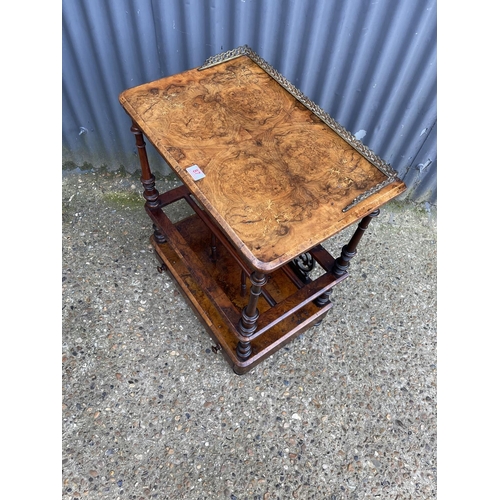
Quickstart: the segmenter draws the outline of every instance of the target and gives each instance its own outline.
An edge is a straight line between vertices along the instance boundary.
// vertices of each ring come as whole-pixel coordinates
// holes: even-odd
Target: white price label
[[[195,181],[201,179],[205,177],[205,175],[199,167],[198,165],[192,165],[186,169],[187,171]]]

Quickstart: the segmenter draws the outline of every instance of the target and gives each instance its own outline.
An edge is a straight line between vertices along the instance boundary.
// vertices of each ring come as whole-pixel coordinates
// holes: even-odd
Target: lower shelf
[[[273,323],[271,327],[261,328],[263,332],[251,340],[252,352],[249,358],[243,361],[235,354],[238,342],[237,321],[242,308],[247,304],[251,285],[247,276],[243,276],[243,281],[246,285],[246,294],[242,293],[242,269],[238,263],[222,244],[217,245],[217,258],[213,261],[211,246],[211,232],[199,217],[195,215],[174,224],[176,231],[189,248],[196,260],[196,273],[192,273],[194,262],[187,265],[185,252],[176,251],[175,244],[158,243],[152,235],[150,240],[164,269],[168,270],[191,307],[236,374],[245,373],[274,353],[284,345],[321,320],[332,306],[331,301],[319,307],[312,301],[298,307],[292,313]],[[269,275],[269,282],[264,286],[269,300],[262,296],[259,299],[258,308],[262,319],[273,316],[274,311],[278,311],[282,305],[292,301],[300,289],[295,280],[290,279],[289,273],[280,268]],[[347,277],[347,273],[335,282],[332,277],[326,286],[330,288]],[[210,298],[207,294],[206,290],[210,290]]]

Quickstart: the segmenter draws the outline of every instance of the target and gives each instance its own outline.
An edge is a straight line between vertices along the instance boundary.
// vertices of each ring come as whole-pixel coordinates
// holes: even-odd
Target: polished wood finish
[[[240,291],[240,264],[223,244],[219,247],[217,263],[211,260],[210,248],[205,244],[210,241],[211,233],[206,224],[197,216],[192,216],[172,225],[183,243],[193,254],[188,263],[179,246],[176,238],[160,245],[152,235],[150,240],[161,263],[160,270],[167,269],[174,279],[179,288],[215,343],[215,352],[220,351],[237,374],[245,373],[297,336],[318,322],[330,309],[333,304],[329,302],[321,307],[314,305],[314,299],[323,293],[326,288],[330,288],[347,278],[347,273],[337,280],[325,275],[319,283],[311,283],[309,288],[299,288],[288,276],[285,266],[267,275],[267,282],[265,286],[277,305],[272,307],[261,294],[257,300],[259,315],[258,328],[250,338],[239,332],[240,313],[247,305],[248,297],[242,297]],[[198,261],[201,275],[194,276],[191,267],[193,259]],[[238,352],[238,346],[241,342],[243,352],[241,356]],[[245,349],[250,350],[250,355]]]
[[[153,234],[150,240],[160,264],[157,270],[169,272],[214,341],[213,352],[222,352],[236,373],[245,373],[301,333],[320,322],[332,306],[329,297],[334,287],[348,277],[347,268],[370,221],[378,212],[378,208],[405,190],[404,183],[377,166],[322,119],[249,57],[243,55],[202,70],[197,68],[127,90],[120,95],[120,101],[131,119],[140,161],[146,211],[153,222]],[[161,195],[157,190],[147,155],[144,134],[184,184]],[[320,243],[359,220],[359,226],[338,259],[333,258]],[[173,224],[163,208],[182,200],[193,209],[195,214]],[[196,164],[206,176],[195,181],[186,169]],[[313,265],[319,265],[323,272],[316,280],[310,277]]]
[[[136,141],[136,146],[140,161],[142,174],[141,179],[144,189],[143,195],[146,200],[146,205],[150,208],[154,208],[159,206],[159,193],[155,187],[155,177],[151,172],[148,158],[146,150],[146,146],[143,135],[141,131],[134,121],[131,128],[132,133],[135,135]]]
[[[120,95],[120,102],[163,157],[224,232],[235,247],[256,271],[272,271],[368,214],[404,190],[404,184],[397,180],[346,212],[341,211],[355,198],[387,177],[257,65],[248,56],[242,56],[202,71],[197,68],[127,90]],[[195,182],[185,169],[195,164],[205,173],[205,178]]]
[[[260,315],[260,313],[257,307],[257,303],[262,291],[262,287],[266,284],[267,280],[266,276],[260,272],[253,272],[250,278],[252,285],[250,292],[250,298],[247,305],[242,309],[241,316],[238,325],[239,332],[245,337],[245,341],[239,341],[236,352],[238,357],[242,360],[247,360],[250,356],[252,351],[251,342],[253,335],[257,329],[257,321]]]
[[[363,218],[349,242],[349,243],[342,248],[341,255],[336,261],[332,272],[337,277],[339,277],[346,273],[350,263],[350,260],[357,254],[357,247],[372,218],[376,217],[380,214],[380,210],[378,209],[367,216]]]

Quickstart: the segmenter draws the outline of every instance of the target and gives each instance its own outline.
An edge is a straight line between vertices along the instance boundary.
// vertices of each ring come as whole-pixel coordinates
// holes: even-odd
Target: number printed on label
[[[205,175],[199,167],[198,165],[192,165],[186,169],[187,171],[191,176],[194,180],[199,180],[205,177]]]

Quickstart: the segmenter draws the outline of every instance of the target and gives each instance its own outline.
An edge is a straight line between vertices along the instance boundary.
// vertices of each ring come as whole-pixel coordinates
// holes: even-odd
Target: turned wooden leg
[[[379,208],[367,216],[362,219],[357,228],[349,243],[342,248],[341,255],[335,262],[332,272],[335,277],[338,278],[347,272],[350,260],[355,256],[357,252],[356,248],[360,241],[372,218],[377,217],[380,213]]]
[[[160,244],[165,243],[167,240],[165,236],[161,233],[158,227],[154,224],[153,223],[153,228],[154,232],[153,234],[156,242]]]
[[[331,289],[329,290],[318,297],[313,301],[315,305],[319,306],[317,307],[322,307],[330,302],[330,295],[332,294],[332,290]]]
[[[246,274],[244,270],[241,270],[240,283],[240,295],[243,297],[247,296],[246,295],[246,288],[247,290],[246,281]]]
[[[135,136],[137,148],[141,166],[141,179],[144,189],[143,195],[146,200],[146,205],[151,208],[155,208],[159,206],[159,193],[155,187],[155,177],[151,172],[146,150],[146,146],[143,135],[137,124],[133,121],[131,129],[130,129]]]
[[[239,322],[238,327],[239,332],[244,336],[250,338],[257,328],[257,321],[259,317],[259,312],[257,308],[257,303],[263,287],[267,281],[267,277],[262,272],[253,272],[250,278],[252,284],[249,301],[242,312],[242,316]],[[246,341],[241,341],[240,339],[237,346],[236,353],[241,360],[245,360],[250,357],[252,350],[250,340]]]
[[[326,305],[330,302],[330,297],[332,293],[331,289],[321,295],[314,300],[313,303],[320,308]],[[322,322],[324,318],[325,317],[321,317],[317,322],[312,325],[315,327],[319,326]]]

